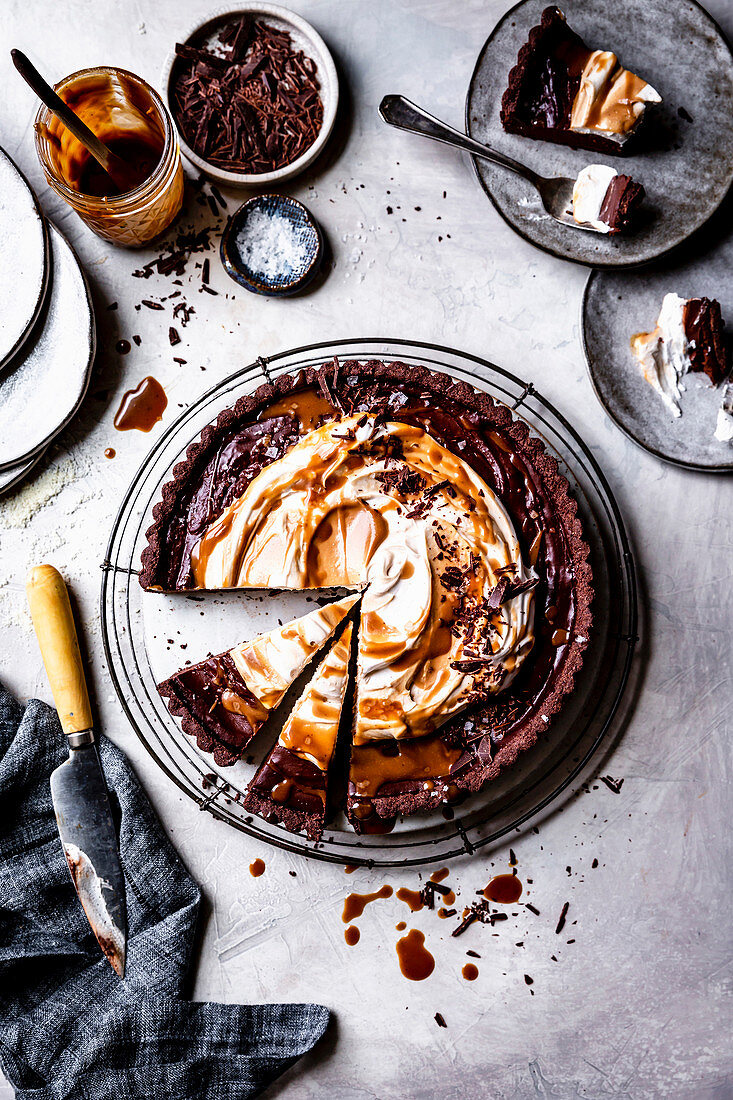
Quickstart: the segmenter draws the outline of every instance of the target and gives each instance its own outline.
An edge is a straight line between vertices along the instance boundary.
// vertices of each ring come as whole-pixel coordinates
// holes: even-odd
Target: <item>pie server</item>
[[[49,564],[34,567],[28,575],[26,588],[31,615],[62,728],[69,745],[69,759],[55,769],[50,778],[51,792],[60,837],[74,885],[93,932],[110,964],[120,977],[124,977],[127,929],[124,879],[109,797],[95,742],[89,698],[67,589],[59,572]]]

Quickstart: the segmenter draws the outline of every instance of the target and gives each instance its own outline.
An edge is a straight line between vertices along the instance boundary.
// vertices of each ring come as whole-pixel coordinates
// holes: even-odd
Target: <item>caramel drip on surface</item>
[[[440,869],[436,872],[432,873],[430,877],[431,881],[439,883],[444,881],[448,877],[449,873],[449,868],[445,867]]]
[[[427,739],[411,740],[407,739],[369,743],[353,747],[351,761],[350,780],[354,785],[356,795],[360,797],[374,797],[384,783],[418,779],[436,778],[448,776],[451,768],[463,754],[460,748],[450,748],[438,736]]]
[[[395,892],[398,899],[406,903],[412,912],[416,912],[422,910],[424,906],[420,891],[411,890],[405,887],[401,887]]]
[[[259,421],[281,416],[297,418],[300,424],[301,434],[311,431],[320,425],[323,421],[333,419],[338,415],[324,397],[317,391],[313,389],[307,389],[286,395],[262,411],[258,417]]]
[[[355,893],[349,894],[345,900],[342,915],[343,922],[347,924],[356,918],[362,915],[367,905],[377,900],[384,899],[392,896],[393,892],[393,888],[388,885],[384,885],[377,891],[372,893],[360,895]]]
[[[422,981],[429,977],[435,966],[435,960],[428,950],[424,946],[425,938],[424,933],[416,929],[412,929],[397,942],[396,948],[401,971],[404,977],[413,981]]]
[[[146,376],[135,389],[128,391],[124,394],[114,420],[114,426],[118,431],[138,430],[148,433],[161,418],[168,402],[166,394],[159,382],[151,376]]]
[[[483,891],[484,897],[488,900],[501,904],[513,904],[521,897],[523,886],[517,876],[510,874],[501,874],[492,878]]]
[[[266,866],[265,862],[261,859],[257,858],[249,865],[249,870],[252,877],[259,877],[265,872]]]
[[[351,925],[345,929],[344,936],[346,942],[348,946],[354,946],[359,942],[360,936],[360,931],[358,927]]]
[[[479,975],[478,967],[472,963],[466,963],[462,969],[462,975],[465,980],[470,981],[476,980]]]

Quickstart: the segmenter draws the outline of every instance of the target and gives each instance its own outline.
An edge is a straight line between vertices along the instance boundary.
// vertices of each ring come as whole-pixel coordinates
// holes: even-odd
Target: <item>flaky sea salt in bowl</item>
[[[304,289],[319,272],[323,255],[323,237],[320,228],[306,207],[294,198],[276,195],[265,195],[252,198],[239,207],[229,220],[221,238],[220,255],[225,269],[231,278],[253,293],[280,296],[292,295]]]

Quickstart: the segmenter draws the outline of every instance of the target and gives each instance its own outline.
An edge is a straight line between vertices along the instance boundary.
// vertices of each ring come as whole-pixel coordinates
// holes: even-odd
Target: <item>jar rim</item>
[[[69,186],[67,182],[55,169],[45,150],[48,140],[39,133],[39,126],[54,113],[42,103],[39,107],[34,120],[34,130],[36,149],[42,167],[53,176],[53,185],[66,200],[77,204],[81,200],[102,204],[108,209],[117,213],[123,212],[129,204],[134,205],[155,189],[171,155],[175,150],[177,138],[172,118],[160,94],[143,78],[129,70],[117,66],[97,65],[78,70],[56,82],[53,86],[55,92],[77,79],[99,73],[125,76],[140,85],[150,97],[163,124],[165,141],[160,159],[149,176],[133,189],[120,195],[106,196],[88,195]]]

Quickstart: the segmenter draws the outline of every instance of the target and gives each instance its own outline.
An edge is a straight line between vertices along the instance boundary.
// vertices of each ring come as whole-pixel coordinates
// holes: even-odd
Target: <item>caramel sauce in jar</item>
[[[99,67],[76,72],[54,86],[58,94],[108,147],[125,161],[129,169],[132,188],[124,194],[84,147],[44,105],[39,109],[35,122],[36,150],[49,185],[64,199],[96,234],[114,243],[132,247],[144,245],[160,235],[179,213],[183,198],[183,175],[179,148],[171,118],[158,94],[144,80],[124,70],[108,67]]]

